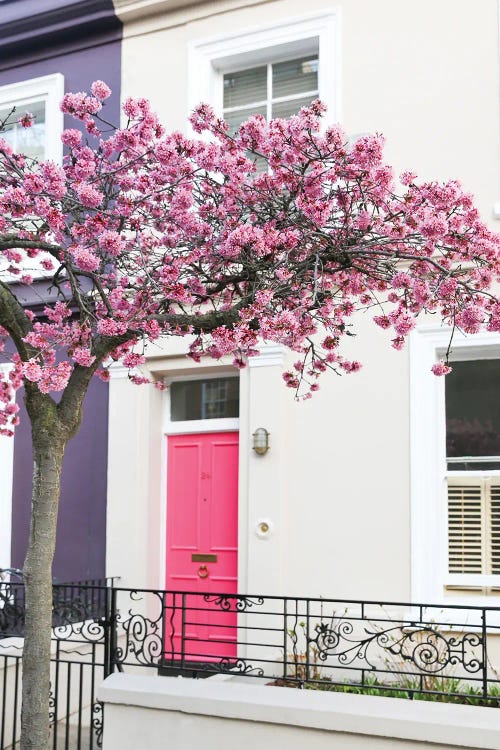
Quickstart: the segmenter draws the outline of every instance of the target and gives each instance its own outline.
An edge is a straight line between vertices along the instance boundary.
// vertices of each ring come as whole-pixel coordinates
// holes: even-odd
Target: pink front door
[[[187,661],[233,657],[236,653],[236,611],[232,605],[229,612],[203,594],[229,594],[237,592],[238,432],[168,436],[167,475],[167,533],[166,556],[166,588],[168,592],[184,592],[184,596],[168,593],[166,608],[176,606],[166,613],[166,655]],[[184,602],[184,612],[180,609]]]

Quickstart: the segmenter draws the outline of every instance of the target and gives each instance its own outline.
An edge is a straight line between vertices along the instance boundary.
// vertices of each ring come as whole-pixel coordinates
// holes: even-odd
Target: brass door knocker
[[[209,572],[207,566],[205,565],[201,565],[198,570],[198,576],[203,579],[207,578],[209,576]]]

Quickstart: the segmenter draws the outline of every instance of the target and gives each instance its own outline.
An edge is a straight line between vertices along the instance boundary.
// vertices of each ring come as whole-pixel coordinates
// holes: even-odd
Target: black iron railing
[[[54,585],[51,673],[51,750],[66,748],[93,750],[102,744],[103,708],[96,698],[97,685],[113,671],[148,669],[160,674],[189,676],[199,678],[222,673],[238,678],[253,678],[283,686],[361,692],[400,697],[445,700],[500,707],[500,608],[479,607],[231,594],[177,592],[117,588],[110,579],[106,585],[62,584]],[[0,750],[13,746],[19,734],[22,639],[25,595],[20,582],[4,581],[0,583],[0,629],[5,637],[0,642]]]
[[[181,674],[199,677],[220,673],[259,678],[282,685],[418,697],[441,696],[500,705],[500,608],[468,607],[323,599],[113,589],[112,608],[116,614],[112,658],[114,668],[126,669],[130,666],[156,667],[161,674]]]
[[[107,591],[119,579],[113,578],[103,578],[53,584],[53,627],[69,622],[78,622],[84,618],[102,618],[105,613]],[[13,569],[0,570],[0,639],[13,636],[22,637],[24,632],[25,593],[21,571]]]
[[[111,586],[115,579],[102,579],[102,585],[90,585],[87,581],[53,585],[53,622],[52,637],[50,710],[51,732],[50,747],[54,750],[93,750],[101,747],[103,723],[103,706],[96,698],[97,687],[111,671],[110,648],[112,625],[115,618],[111,614]],[[14,747],[19,738],[21,699],[22,658],[25,604],[24,586],[16,575],[10,575],[7,580],[0,581],[0,750]]]

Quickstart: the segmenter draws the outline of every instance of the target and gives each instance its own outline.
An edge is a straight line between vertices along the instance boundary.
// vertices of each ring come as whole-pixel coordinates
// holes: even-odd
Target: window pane
[[[45,156],[46,126],[45,128],[45,101],[39,101],[18,105],[16,105],[16,110],[10,119],[13,120],[0,135],[2,137],[9,142],[17,153],[22,153],[29,157],[39,160],[43,160]],[[30,112],[35,118],[34,124],[29,128],[24,128],[18,124],[17,119],[26,113],[24,112]],[[3,120],[11,111],[12,107],[8,106],[0,109],[0,120]]]
[[[277,103],[273,103],[272,108],[272,118],[287,118],[292,115],[297,114],[300,108],[310,105],[312,101],[316,100],[316,95],[311,95],[313,96],[304,97],[284,102]]]
[[[224,118],[228,123],[230,127],[229,133],[235,134],[241,124],[250,117],[258,114],[266,116],[266,106],[262,107],[255,107],[247,109],[239,109],[230,113],[224,114]]]
[[[223,88],[224,92],[223,103],[224,108],[246,105],[256,102],[265,101],[267,98],[267,66],[261,66],[261,67],[225,74],[223,80]]]
[[[272,69],[273,90],[272,93],[273,99],[280,97],[289,96],[308,91],[317,91],[318,87],[318,57],[306,57],[279,63],[273,64]]]
[[[223,418],[237,418],[239,414],[239,378],[219,378],[191,381],[175,382],[170,386],[171,406],[171,421],[178,421]]]
[[[476,360],[463,362],[454,362],[452,371],[446,378],[445,384],[446,392],[446,435],[447,457],[451,458],[467,456],[500,456],[500,398],[498,397],[500,384],[500,360]],[[449,469],[492,469],[497,467],[491,462],[449,462]]]

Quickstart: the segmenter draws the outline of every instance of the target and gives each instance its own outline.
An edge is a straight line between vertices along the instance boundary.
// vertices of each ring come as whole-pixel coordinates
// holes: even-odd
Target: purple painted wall
[[[60,508],[59,512],[56,550],[53,567],[53,577],[60,581],[80,580],[105,577],[106,531],[107,451],[108,421],[108,385],[95,378],[86,397],[82,425],[79,432],[68,445],[64,460]],[[32,458],[30,426],[20,392],[19,397],[21,423],[17,429],[14,447],[13,513],[12,526],[12,563],[14,567],[22,568],[28,539],[32,472]]]
[[[85,91],[93,80],[104,79],[114,92],[106,105],[106,119],[119,124],[121,65],[121,25],[114,15],[111,0],[93,0],[71,4],[71,0],[36,0],[3,0],[0,21],[0,86],[54,73],[63,73],[66,91]],[[108,385],[95,378],[85,400],[82,428],[68,446],[63,471],[61,500],[58,523],[58,538],[52,575],[59,581],[104,577],[105,573],[108,409]],[[30,426],[22,404],[20,425],[15,436],[14,459],[12,542],[12,566],[22,567],[28,538],[32,465]],[[77,127],[76,121],[68,119],[66,126]]]

